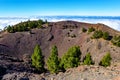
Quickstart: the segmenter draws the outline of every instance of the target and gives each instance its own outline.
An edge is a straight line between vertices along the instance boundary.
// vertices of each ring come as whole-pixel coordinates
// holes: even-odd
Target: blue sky
[[[120,0],[0,0],[0,16],[29,16],[38,15],[42,16],[49,15],[73,15],[90,16],[120,16]]]

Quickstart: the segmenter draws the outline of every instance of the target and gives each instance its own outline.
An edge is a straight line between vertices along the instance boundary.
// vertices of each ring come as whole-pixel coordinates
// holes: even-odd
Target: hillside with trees
[[[11,26],[7,26],[7,27],[0,35],[0,71],[1,71],[0,75],[9,74],[10,71],[12,73],[17,72],[21,72],[19,73],[25,72],[29,73],[33,75],[34,73],[39,74],[45,74],[44,76],[48,74],[51,75],[57,74],[62,73],[62,75],[65,71],[65,75],[71,69],[79,68],[81,66],[89,66],[85,68],[90,68],[91,71],[92,67],[90,66],[97,66],[101,68],[99,70],[104,67],[105,68],[113,66],[115,67],[119,65],[120,59],[120,32],[114,30],[107,26],[103,24],[92,24],[79,22],[71,21],[50,22],[44,21],[43,20],[31,21],[27,20],[29,21],[24,22]],[[6,72],[3,74],[1,73]],[[49,76],[45,77],[46,78]]]
[[[42,28],[43,23],[44,24],[48,24],[48,22],[46,21],[40,20],[36,21],[32,21],[28,20],[29,21],[19,23],[19,24],[12,26],[10,26],[10,25],[6,27],[6,30],[11,33],[18,32],[30,31],[31,29],[36,28]]]

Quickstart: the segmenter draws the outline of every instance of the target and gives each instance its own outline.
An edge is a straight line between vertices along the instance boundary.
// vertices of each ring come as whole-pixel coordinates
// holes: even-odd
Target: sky
[[[34,15],[41,16],[48,16],[65,15],[82,16],[120,16],[120,0],[0,0],[0,17],[4,17],[8,16],[6,17],[21,16],[36,16]]]

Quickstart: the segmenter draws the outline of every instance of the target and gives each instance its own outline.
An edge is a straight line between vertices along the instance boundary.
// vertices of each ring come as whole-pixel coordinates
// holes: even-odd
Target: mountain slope
[[[120,49],[119,47],[113,46],[111,42],[101,39],[91,39],[93,32],[88,34],[87,32],[85,33],[82,32],[82,29],[83,27],[87,29],[91,27],[95,28],[96,30],[100,30],[109,32],[111,36],[115,35],[119,35],[120,33],[120,32],[114,30],[107,26],[103,24],[93,24],[85,23],[70,21],[63,21],[59,22],[50,22],[49,25],[43,25],[43,28],[41,29],[37,29],[37,28],[30,30],[32,31],[20,32],[10,33],[6,32],[2,32],[0,35],[1,36],[0,41],[0,53],[7,54],[11,56],[17,57],[20,59],[22,59],[25,53],[31,55],[36,44],[38,44],[40,45],[42,50],[45,57],[46,58],[48,58],[50,51],[51,47],[54,45],[56,45],[58,48],[59,56],[61,57],[68,49],[70,47],[74,45],[76,45],[80,46],[82,54],[82,59],[88,51],[89,52],[92,54],[92,57],[96,64],[98,64],[102,57],[109,51],[112,56],[112,61],[119,61]]]

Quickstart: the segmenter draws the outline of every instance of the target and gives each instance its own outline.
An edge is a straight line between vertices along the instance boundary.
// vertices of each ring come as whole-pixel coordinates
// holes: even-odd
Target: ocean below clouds
[[[0,29],[2,29],[3,30],[6,26],[11,25],[15,25],[15,24],[29,20],[39,20],[37,19],[47,20],[51,22],[63,21],[70,20],[82,22],[91,23],[96,24],[97,23],[101,23],[107,25],[112,28],[116,30],[120,31],[120,17],[105,16],[32,16],[30,17],[0,17]]]

